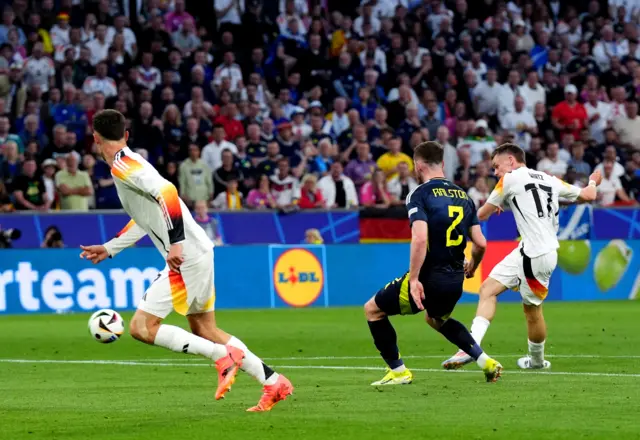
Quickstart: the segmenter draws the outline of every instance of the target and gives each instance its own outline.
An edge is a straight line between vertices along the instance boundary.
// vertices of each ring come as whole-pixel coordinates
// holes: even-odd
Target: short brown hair
[[[109,141],[121,141],[125,136],[125,132],[126,128],[124,115],[116,110],[107,109],[99,112],[93,117],[93,130],[105,139]]]
[[[421,160],[426,163],[430,165],[435,165],[443,163],[444,149],[439,143],[433,141],[427,141],[419,144],[415,147],[414,152],[414,160]]]
[[[516,144],[512,143],[504,143],[496,148],[491,155],[491,159],[498,155],[505,154],[511,155],[520,163],[525,163],[525,153],[523,149]]]

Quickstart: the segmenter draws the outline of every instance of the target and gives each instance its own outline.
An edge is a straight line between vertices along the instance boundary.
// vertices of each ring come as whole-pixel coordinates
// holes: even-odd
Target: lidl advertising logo
[[[306,249],[295,248],[286,251],[279,256],[275,263],[273,270],[273,276],[274,286],[279,297],[286,303],[291,306],[298,307],[304,307],[310,305],[319,297],[323,290],[324,282],[324,273],[322,265],[317,257],[312,253]]]

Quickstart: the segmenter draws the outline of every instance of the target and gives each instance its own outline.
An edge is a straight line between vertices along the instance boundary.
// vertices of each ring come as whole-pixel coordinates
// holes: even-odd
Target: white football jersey
[[[204,230],[194,220],[188,208],[179,197],[175,186],[161,176],[155,168],[140,155],[125,147],[117,153],[111,171],[122,206],[132,219],[112,240],[104,244],[110,255],[114,256],[123,249],[132,245],[147,234],[165,259],[172,244],[182,243],[185,262],[198,258],[214,246]]]
[[[555,177],[523,166],[506,174],[502,177],[486,202],[495,206],[502,207],[508,204],[514,215],[518,231],[521,236],[521,247],[528,257],[533,258],[556,250],[559,246],[557,238],[559,205],[558,201],[559,197],[572,201],[576,201],[580,194],[580,188],[570,185]]]
[[[43,93],[49,92],[49,78],[55,75],[55,66],[53,61],[48,57],[44,56],[39,59],[32,57],[28,58],[25,64],[25,82],[30,86],[35,85],[39,85]]]

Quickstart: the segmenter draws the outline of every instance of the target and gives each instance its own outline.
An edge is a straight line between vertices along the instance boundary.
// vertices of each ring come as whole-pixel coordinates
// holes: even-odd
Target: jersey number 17
[[[543,218],[546,215],[551,215],[552,211],[552,188],[548,186],[544,185],[540,185],[533,183],[529,183],[524,186],[526,192],[530,191],[533,197],[537,212],[539,218]],[[544,191],[547,195],[547,214],[544,212],[539,192],[540,190]]]

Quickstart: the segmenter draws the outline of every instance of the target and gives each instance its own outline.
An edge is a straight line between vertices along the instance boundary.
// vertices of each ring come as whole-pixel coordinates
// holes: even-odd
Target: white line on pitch
[[[188,363],[141,362],[133,361],[91,360],[38,360],[16,359],[0,359],[0,363],[39,364],[78,364],[109,365],[140,366],[183,367],[208,367],[208,364]],[[575,376],[616,377],[640,378],[640,374],[630,373],[609,373],[587,372],[529,371],[511,370],[505,374],[523,374]],[[324,366],[314,365],[310,366],[296,365],[273,365],[274,368],[287,369],[308,369],[331,370],[383,371],[383,368],[376,366]],[[412,368],[412,371],[422,372],[443,373],[460,373],[479,374],[479,371],[463,370],[459,370],[449,371],[441,369],[427,368]]]
[[[266,357],[261,359],[268,361],[276,361],[291,360],[295,361],[318,360],[369,360],[380,359],[380,356],[296,356],[294,357]],[[546,358],[569,359],[578,359],[582,358],[595,359],[640,359],[640,355],[603,355],[591,354],[561,355],[545,354]],[[135,362],[182,362],[186,361],[193,362],[202,362],[206,360],[199,358],[149,358],[145,359],[135,359],[130,361]],[[403,359],[445,359],[446,355],[443,354],[439,355],[416,355],[402,356]],[[505,354],[501,355],[492,353],[492,356],[497,359],[502,358],[519,358],[526,354]]]

